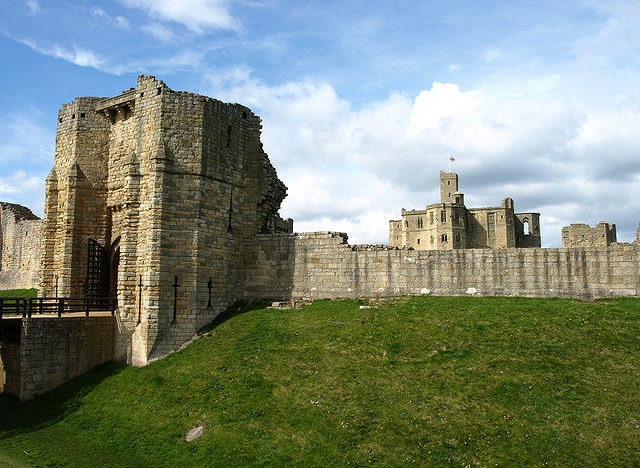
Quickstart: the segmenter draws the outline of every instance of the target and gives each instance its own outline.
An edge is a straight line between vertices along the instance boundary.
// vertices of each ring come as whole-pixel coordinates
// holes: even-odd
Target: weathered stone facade
[[[59,110],[54,167],[47,179],[40,296],[52,296],[57,283],[59,295],[81,297],[86,291],[118,296],[118,333],[116,337],[116,358],[137,365],[144,365],[151,359],[165,355],[193,337],[198,329],[243,295],[244,276],[254,256],[251,247],[258,233],[292,230],[292,221],[284,221],[276,214],[287,191],[264,152],[260,140],[261,120],[245,107],[190,93],[173,91],[152,76],[139,76],[136,87],[111,98],[81,97]],[[100,264],[107,274],[95,280],[88,275],[96,260],[88,250],[89,238],[96,242],[103,258]]]
[[[602,221],[592,228],[588,224],[578,223],[573,223],[562,228],[562,247],[590,247],[607,246],[617,241],[616,228],[615,224],[610,225],[606,222]]]
[[[22,401],[27,401],[35,396],[51,390],[101,364],[112,360],[114,347],[115,320],[113,316],[100,317],[69,317],[59,318],[47,317],[2,319],[2,326],[15,326],[19,339],[14,342],[0,342],[0,390],[15,395]]]
[[[260,235],[257,252],[258,260],[247,276],[245,295],[246,300],[271,299],[311,299],[419,294],[450,295],[492,295],[546,297],[574,297],[584,299],[600,297],[640,296],[640,245],[620,243],[605,247],[505,249],[418,250],[377,245],[348,245],[346,233],[319,232],[315,233]]]
[[[441,203],[428,205],[425,210],[402,210],[402,220],[389,220],[389,245],[395,247],[408,247],[418,250],[443,250],[473,248],[508,248],[541,247],[539,213],[515,213],[513,200],[509,198],[504,199],[500,207],[468,208],[464,205],[464,194],[458,190],[458,174],[440,171],[440,183]]]
[[[42,228],[43,221],[35,215],[30,209],[20,205],[10,203],[0,202],[0,290],[37,288],[39,284],[39,274],[41,258]]]

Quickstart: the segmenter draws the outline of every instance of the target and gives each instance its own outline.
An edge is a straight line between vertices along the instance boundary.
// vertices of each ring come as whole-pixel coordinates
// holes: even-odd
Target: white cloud
[[[94,7],[91,11],[92,15],[102,18],[108,22],[122,29],[127,29],[131,26],[129,22],[124,16],[119,16],[113,17],[105,12],[104,10],[98,7]]]
[[[148,12],[153,18],[177,22],[182,24],[195,33],[202,33],[209,29],[238,29],[238,22],[231,15],[228,10],[228,0],[182,0],[178,1],[172,0],[120,0],[120,2],[129,7],[138,8],[142,9]]]
[[[449,64],[448,70],[451,72],[455,72],[460,70],[460,66],[456,64],[451,64],[450,66]]]
[[[65,60],[79,66],[88,67],[99,69],[106,61],[92,51],[74,46],[70,49],[58,44],[44,45],[39,44],[30,39],[19,39],[13,38],[23,44],[42,54]]]
[[[502,54],[499,50],[492,48],[493,49],[488,49],[484,51],[482,56],[485,62],[490,63],[494,62],[501,59],[502,58]]]
[[[39,122],[42,118],[41,112],[34,108],[30,108],[20,113],[12,113],[10,119],[6,118],[0,120],[0,166],[17,163],[27,163],[31,166],[50,165],[53,161],[55,134],[52,130]]]
[[[28,7],[30,14],[35,14],[40,10],[40,6],[38,2],[35,0],[26,0],[26,6]]]
[[[560,228],[573,221],[594,224],[603,219],[618,224],[619,240],[631,240],[627,234],[637,226],[640,201],[635,187],[640,176],[637,157],[640,152],[640,137],[636,131],[640,122],[640,112],[628,107],[609,108],[608,113],[586,112],[562,100],[548,97],[495,97],[479,90],[463,91],[453,83],[435,83],[412,99],[404,94],[395,94],[356,110],[329,85],[307,81],[271,86],[253,78],[246,69],[235,69],[210,77],[208,93],[212,96],[245,104],[260,114],[264,121],[263,140],[265,149],[289,188],[289,195],[283,204],[283,215],[294,217],[296,230],[348,230],[351,240],[357,242],[385,242],[387,237],[388,220],[399,216],[401,208],[419,208],[438,201],[438,170],[446,170],[449,154],[456,155],[455,169],[458,173],[468,206],[496,206],[507,196],[514,198],[517,211],[541,211],[544,246],[560,245]],[[607,176],[600,168],[614,159],[621,166]],[[611,197],[611,193],[623,193],[624,203]]]
[[[34,213],[42,217],[44,210],[44,205],[45,183],[44,178],[30,175],[21,170],[19,170],[7,176],[0,176],[0,200],[13,203],[17,203],[32,209]]]
[[[141,27],[141,30],[149,34],[159,40],[166,42],[170,42],[174,41],[177,37],[172,29],[159,23],[150,23]]]

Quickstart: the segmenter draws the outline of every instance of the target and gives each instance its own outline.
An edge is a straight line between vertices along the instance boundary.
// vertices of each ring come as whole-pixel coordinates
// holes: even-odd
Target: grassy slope
[[[357,301],[319,301],[300,310],[276,310],[248,307],[233,311],[206,336],[181,351],[141,369],[108,364],[24,406],[11,397],[0,396],[0,456],[38,466],[109,466],[227,466],[304,464],[308,466],[414,463],[433,466],[500,465],[630,466],[640,464],[640,299],[621,299],[592,303],[555,299],[415,297],[380,301],[376,308],[361,310]],[[203,423],[205,435],[189,445],[183,440],[188,428]]]
[[[37,289],[16,289],[14,290],[0,290],[0,297],[37,297]]]

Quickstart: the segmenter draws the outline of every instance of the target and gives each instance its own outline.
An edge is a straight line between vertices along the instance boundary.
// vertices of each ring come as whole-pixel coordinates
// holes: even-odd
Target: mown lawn
[[[444,466],[640,466],[640,300],[627,298],[586,303],[561,299],[446,297],[413,297],[364,300],[318,301],[301,309],[273,310],[254,305],[231,309],[206,335],[183,350],[141,369],[110,363],[26,405],[8,396],[0,396],[0,463],[3,459],[35,466],[269,466],[398,465]],[[188,429],[203,424],[205,435],[190,444],[184,440]]]
[[[37,297],[38,289],[15,289],[13,290],[0,290],[0,297]]]

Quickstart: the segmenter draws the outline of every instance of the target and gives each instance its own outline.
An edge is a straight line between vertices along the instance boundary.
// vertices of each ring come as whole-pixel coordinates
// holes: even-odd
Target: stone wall
[[[58,285],[59,295],[79,297],[86,291],[101,290],[104,295],[118,295],[119,332],[116,337],[116,358],[135,365],[143,365],[178,348],[194,336],[198,330],[242,295],[245,275],[253,255],[252,244],[258,232],[292,231],[292,222],[281,220],[277,212],[287,191],[262,148],[260,118],[240,104],[228,104],[205,96],[172,90],[154,77],[140,75],[135,87],[109,98],[82,97],[62,106],[59,112],[54,166],[47,180],[44,229],[45,233],[40,296],[51,296]],[[89,238],[101,245],[108,267],[95,268],[97,281],[87,275],[89,257],[88,248]]]
[[[39,282],[42,236],[42,220],[33,214],[28,208],[15,204],[0,202],[0,290],[38,288]]]
[[[457,295],[471,294],[516,296],[593,298],[619,296],[638,296],[640,292],[640,246],[632,244],[617,244],[602,248],[467,249],[463,250],[421,251],[383,246],[348,245],[346,234],[325,232],[288,235],[259,235],[255,267],[249,271],[245,291],[245,300],[303,298],[327,298],[416,294]]]
[[[114,342],[115,320],[111,315],[103,317],[75,317],[22,319],[19,344],[0,343],[0,383],[6,382],[2,390],[17,396],[22,402],[53,389],[99,365],[112,359]]]
[[[610,225],[606,222],[602,221],[592,228],[588,224],[578,223],[573,223],[568,226],[562,228],[562,247],[590,247],[607,246],[616,242],[617,238],[616,233],[616,228],[615,224]]]

